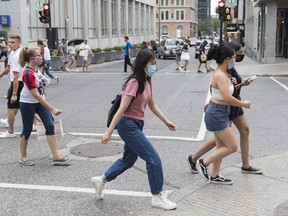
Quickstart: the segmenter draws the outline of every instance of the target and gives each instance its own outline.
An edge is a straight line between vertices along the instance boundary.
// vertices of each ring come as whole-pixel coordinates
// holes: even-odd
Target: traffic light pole
[[[48,2],[50,9],[49,18],[48,29],[49,27],[48,34],[48,43],[49,49],[53,49],[51,48],[54,47],[52,43],[52,34],[51,19],[51,6],[50,2],[51,4],[50,0],[48,0]]]
[[[220,44],[223,43],[223,22],[224,21],[220,20]]]

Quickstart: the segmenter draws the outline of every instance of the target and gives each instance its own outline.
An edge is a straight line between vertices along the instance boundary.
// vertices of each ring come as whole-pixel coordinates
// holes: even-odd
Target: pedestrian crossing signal
[[[227,7],[225,9],[225,21],[231,21],[231,8]]]
[[[39,16],[39,18],[40,22],[45,23],[50,23],[50,7],[49,3],[44,3],[42,8],[44,9],[41,11],[39,11],[40,18]]]

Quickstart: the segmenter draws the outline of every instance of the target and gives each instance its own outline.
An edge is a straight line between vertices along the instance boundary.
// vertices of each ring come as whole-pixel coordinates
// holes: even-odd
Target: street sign
[[[228,7],[233,8],[237,6],[237,0],[226,0],[225,2],[225,6]]]
[[[43,8],[44,0],[35,0],[35,2],[36,10],[41,11]]]

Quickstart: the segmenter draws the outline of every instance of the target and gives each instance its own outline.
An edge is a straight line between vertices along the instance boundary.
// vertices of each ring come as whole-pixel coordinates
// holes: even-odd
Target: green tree
[[[220,22],[218,18],[210,18],[212,19],[198,20],[198,35],[201,36],[211,35],[215,32],[218,33],[218,30],[220,26]]]

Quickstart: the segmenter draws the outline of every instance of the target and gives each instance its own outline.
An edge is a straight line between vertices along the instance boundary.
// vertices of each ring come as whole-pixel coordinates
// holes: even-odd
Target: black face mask
[[[241,62],[244,58],[245,55],[243,54],[239,55],[237,55],[235,59],[237,63],[238,62]]]

